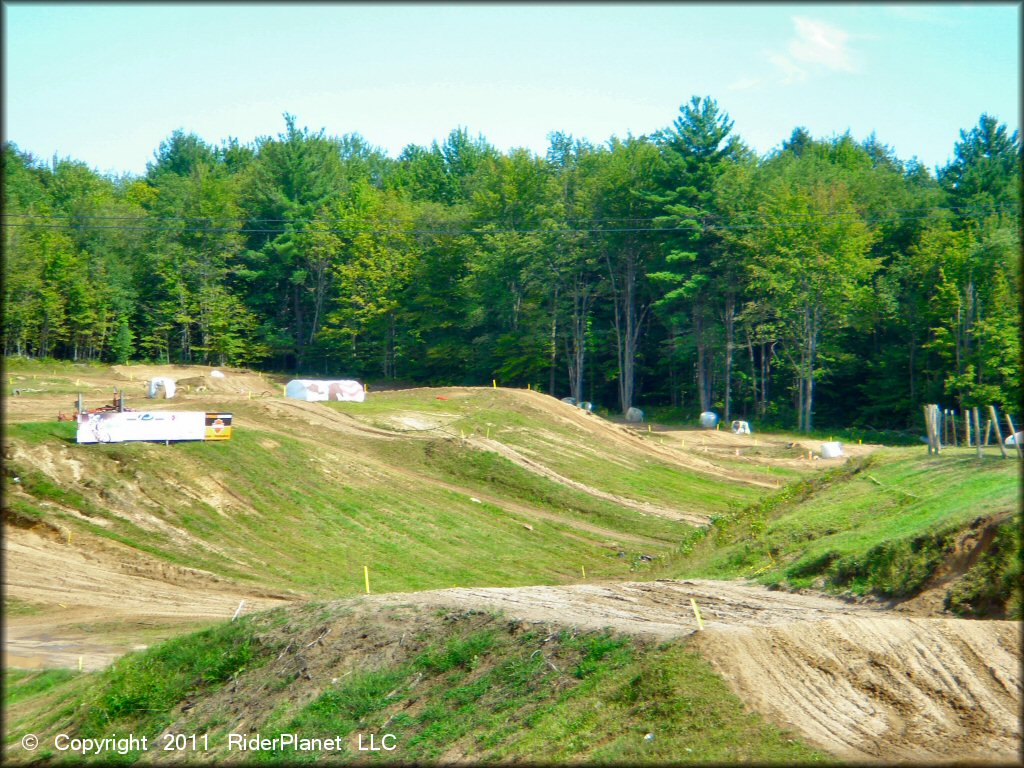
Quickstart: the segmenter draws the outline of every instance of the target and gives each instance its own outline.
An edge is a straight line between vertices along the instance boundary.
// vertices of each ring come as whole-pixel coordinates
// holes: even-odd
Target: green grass
[[[382,465],[352,470],[351,435],[323,432],[323,450],[296,438],[242,427],[225,443],[78,445],[62,443],[64,424],[15,424],[7,427],[8,438],[49,452],[55,461],[80,461],[81,480],[57,483],[24,458],[9,462],[8,472],[21,476],[20,494],[9,493],[8,514],[27,525],[49,522],[118,541],[170,562],[272,587],[297,589],[312,595],[351,595],[363,590],[363,564],[370,567],[373,591],[400,591],[457,586],[508,586],[576,581],[583,567],[591,577],[627,577],[649,566],[638,562],[639,554],[666,555],[689,527],[653,516],[644,516],[536,475],[493,453],[468,449],[457,440],[385,441],[373,449]],[[606,545],[621,535],[644,536],[643,542],[619,541],[625,558]],[[156,517],[180,533],[148,524],[139,512]],[[574,527],[574,521],[607,529],[604,534]],[[496,498],[495,503],[471,501],[476,493]],[[555,519],[537,518],[529,509],[557,515]],[[90,521],[72,515],[66,508],[77,510]]]
[[[262,666],[274,649],[258,642],[251,619],[244,617],[239,620],[166,641],[144,651],[124,656],[99,676],[92,694],[86,698],[79,723],[81,734],[88,737],[98,737],[119,731],[131,731],[154,738],[169,722],[169,711],[188,696],[197,696],[209,692],[244,670]]]
[[[9,706],[17,702],[37,696],[75,677],[76,673],[70,670],[61,669],[39,670],[23,670],[7,669],[4,673],[4,706]]]
[[[951,545],[952,536],[978,518],[1012,513],[1017,507],[1020,490],[1019,466],[990,456],[980,463],[968,450],[946,452],[939,457],[929,457],[922,448],[883,449],[866,459],[854,460],[819,477],[791,484],[768,499],[719,518],[706,535],[692,534],[677,556],[665,569],[673,575],[717,578],[752,577],[765,584],[785,584],[792,587],[823,587],[890,596],[906,596],[922,586],[934,571]]]

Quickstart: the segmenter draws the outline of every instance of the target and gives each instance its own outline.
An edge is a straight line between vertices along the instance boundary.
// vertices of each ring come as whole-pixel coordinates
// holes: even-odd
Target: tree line
[[[714,99],[693,97],[670,126],[649,136],[614,138],[599,146],[556,131],[543,158],[520,148],[503,153],[461,128],[428,147],[411,145],[393,159],[355,133],[337,137],[301,128],[286,114],[284,132],[246,145],[230,138],[217,147],[179,130],[161,143],[144,175],[107,176],[69,158],[45,162],[4,143],[4,354],[116,363],[131,360],[252,366],[295,373],[439,384],[527,386],[624,411],[637,403],[671,407],[688,414],[705,410],[808,430],[820,425],[901,428],[917,423],[922,402],[1011,407],[1020,401],[1020,146],[1019,135],[986,114],[955,143],[953,160],[934,175],[915,160],[903,161],[873,135],[860,143],[847,134],[818,140],[799,127],[778,149],[760,157],[745,145]]]

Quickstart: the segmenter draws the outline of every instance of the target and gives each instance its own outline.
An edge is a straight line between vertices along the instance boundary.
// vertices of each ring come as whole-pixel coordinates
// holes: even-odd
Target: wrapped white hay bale
[[[634,407],[630,407],[625,414],[626,421],[632,423],[638,423],[644,421],[644,413],[641,409]]]
[[[739,420],[732,421],[730,429],[735,434],[751,434],[751,430],[748,421]]]
[[[151,399],[156,397],[159,390],[163,390],[165,399],[173,399],[176,389],[176,384],[175,380],[167,377],[154,377],[148,382],[147,397]]]
[[[286,384],[285,397],[308,401],[340,401],[363,402],[366,396],[364,386],[355,380],[303,380],[295,379]]]
[[[828,459],[841,457],[843,454],[842,447],[842,443],[836,441],[831,442],[822,442],[820,452],[823,459]]]
[[[719,422],[719,418],[717,414],[711,411],[705,411],[700,414],[699,421],[701,426],[706,429],[714,429]]]
[[[210,372],[210,376],[214,378],[225,378],[225,374],[218,370],[213,370]]]

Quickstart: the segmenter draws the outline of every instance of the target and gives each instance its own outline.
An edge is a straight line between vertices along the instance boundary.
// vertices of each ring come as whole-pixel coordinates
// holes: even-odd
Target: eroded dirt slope
[[[1021,629],[1015,622],[938,619],[846,616],[818,622],[802,622],[771,626],[711,627],[695,639],[701,651],[747,705],[779,724],[797,730],[811,742],[844,759],[853,761],[874,760],[936,763],[951,760],[1012,762],[1021,759]]]

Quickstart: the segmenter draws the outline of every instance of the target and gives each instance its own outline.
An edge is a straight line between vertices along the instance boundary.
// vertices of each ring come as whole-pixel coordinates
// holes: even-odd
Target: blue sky
[[[873,131],[905,160],[915,155],[930,168],[947,163],[961,129],[970,129],[984,111],[1017,130],[1019,123],[1019,5],[615,4],[301,4],[53,4],[4,2],[4,138],[42,159],[70,156],[104,172],[142,173],[162,140],[179,127],[216,144],[231,136],[244,142],[283,131],[283,112],[295,114],[299,125],[337,135],[356,132],[394,156],[408,143],[427,144],[461,125],[503,150],[519,145],[543,154],[550,131],[559,130],[600,143],[617,136],[646,134],[670,125],[691,95],[711,95],[735,121],[735,132],[761,154],[776,146],[799,124],[818,137],[850,131],[860,140]]]

